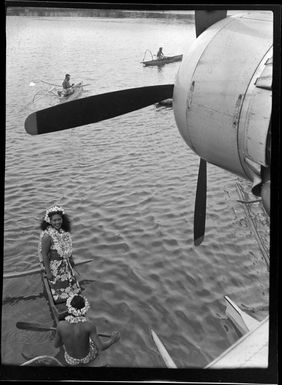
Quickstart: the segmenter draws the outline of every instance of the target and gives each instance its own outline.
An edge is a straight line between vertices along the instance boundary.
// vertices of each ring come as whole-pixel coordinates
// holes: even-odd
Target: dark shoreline
[[[152,18],[173,19],[189,21],[194,22],[194,11],[163,11],[141,10],[133,10],[111,9],[86,9],[64,8],[30,7],[16,7],[6,7],[6,16],[30,16],[53,17],[59,16],[68,17],[100,17],[123,18]]]

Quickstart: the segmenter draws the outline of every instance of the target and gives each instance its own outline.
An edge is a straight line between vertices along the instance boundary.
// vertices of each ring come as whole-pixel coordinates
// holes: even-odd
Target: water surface
[[[37,264],[37,247],[39,236],[39,224],[46,208],[55,203],[62,204],[72,220],[74,256],[93,258],[93,263],[81,266],[79,270],[84,292],[91,304],[89,314],[95,321],[99,332],[121,331],[121,340],[105,352],[109,365],[123,367],[164,367],[150,334],[150,329],[154,329],[163,341],[178,367],[204,367],[238,339],[239,335],[225,316],[224,294],[239,304],[254,309],[250,314],[260,321],[267,315],[269,276],[263,256],[248,224],[244,209],[237,199],[236,183],[241,183],[248,193],[250,186],[236,177],[208,164],[207,220],[205,241],[198,248],[193,245],[193,217],[199,158],[186,146],[177,129],[172,108],[158,108],[154,105],[107,121],[42,136],[29,136],[24,129],[24,121],[31,111],[57,103],[56,98],[45,93],[52,86],[39,80],[61,85],[65,73],[70,73],[72,82],[83,81],[87,86],[83,96],[141,86],[173,83],[180,64],[174,63],[161,67],[144,67],[140,64],[147,49],[155,53],[161,45],[166,55],[184,54],[195,38],[193,25],[174,20],[46,17],[8,17],[7,21],[6,134],[5,204],[4,229],[4,272],[14,272],[34,268]],[[18,330],[15,325],[18,320],[53,324],[39,275],[4,281],[2,316],[2,363],[18,364],[24,362],[23,355],[56,354],[52,334]],[[268,220],[259,204],[252,206],[253,218],[268,248]],[[39,92],[42,97],[32,104],[33,96]],[[33,80],[35,87],[28,86]]]

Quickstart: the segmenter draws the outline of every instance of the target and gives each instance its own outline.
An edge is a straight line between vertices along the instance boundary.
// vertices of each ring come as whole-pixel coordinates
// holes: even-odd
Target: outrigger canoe
[[[55,325],[53,327],[41,325],[37,323],[31,322],[17,322],[16,326],[20,329],[29,330],[42,331],[46,331],[55,330],[60,320],[63,320],[68,313],[66,303],[55,304],[49,284],[49,282],[46,275],[42,256],[40,252],[38,253],[40,268],[27,271],[27,276],[36,272],[40,272],[42,279],[45,291],[47,295],[48,302],[52,315],[53,320]],[[52,356],[46,355],[37,355],[37,356],[21,364],[21,366],[65,366],[57,358]],[[90,362],[87,366],[101,367],[105,366],[109,366],[99,354],[95,360]],[[94,261],[91,259],[82,259],[75,257],[75,266],[76,266]],[[17,277],[25,275],[25,271],[21,273],[15,273],[6,274],[5,278],[10,278]],[[112,334],[98,333],[99,336],[102,337],[110,338]]]
[[[54,330],[61,319],[62,321],[68,313],[66,303],[62,303],[56,304],[54,301],[49,284],[48,279],[46,275],[42,256],[40,252],[38,252],[39,261],[40,267],[39,271],[40,271],[45,291],[47,296],[48,302],[54,323],[54,327],[39,327],[35,323],[21,322],[17,323],[19,328],[24,328],[32,330],[32,327],[35,326],[34,330]],[[42,355],[29,360],[21,365],[36,366],[65,366],[54,357],[46,355]],[[85,259],[75,258],[75,266],[82,265],[80,264],[88,263],[93,261],[93,259]],[[19,326],[20,324],[25,325],[27,326],[21,327]],[[8,277],[11,278],[11,276]]]
[[[177,55],[175,56],[167,56],[161,59],[155,59],[147,61],[142,61],[141,63],[145,66],[161,66],[165,64],[181,61],[183,56],[184,55]]]
[[[67,307],[65,302],[56,304],[54,301],[49,284],[49,282],[45,272],[44,264],[42,256],[40,252],[38,252],[39,261],[42,274],[41,274],[44,287],[47,296],[48,302],[52,315],[56,327],[60,320],[63,320],[68,313]],[[86,263],[93,261],[92,259],[82,259],[76,258],[75,261],[75,265],[78,265]]]
[[[81,94],[83,90],[83,86],[82,82],[80,82],[73,86],[73,93],[72,93],[68,95],[64,95],[62,91],[57,91],[58,96],[61,103],[73,100],[79,97]]]

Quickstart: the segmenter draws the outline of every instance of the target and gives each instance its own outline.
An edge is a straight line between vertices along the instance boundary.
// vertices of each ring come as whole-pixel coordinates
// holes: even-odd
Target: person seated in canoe
[[[40,227],[42,231],[40,237],[40,249],[46,273],[55,304],[65,302],[70,295],[81,293],[81,289],[75,275],[73,268],[74,264],[72,256],[72,249],[71,226],[69,217],[65,213],[63,208],[59,206],[53,206],[46,210],[45,216],[41,222]]]
[[[75,83],[71,84],[70,83],[70,74],[66,74],[65,77],[65,78],[62,84],[63,90],[63,95],[66,96],[67,96],[73,93],[74,91],[74,87],[73,89],[74,84]]]
[[[162,50],[164,48],[160,47],[157,53],[157,59],[164,59],[165,57]]]
[[[90,307],[87,299],[81,295],[75,295],[70,297],[69,297],[66,303],[69,315],[65,317],[65,320],[60,321],[57,326],[55,338],[55,347],[64,346],[64,356],[66,363],[70,366],[83,366],[95,360],[101,351],[105,350],[120,339],[120,332],[113,332],[110,339],[104,343],[98,335],[96,327],[93,321],[86,318],[86,314]]]

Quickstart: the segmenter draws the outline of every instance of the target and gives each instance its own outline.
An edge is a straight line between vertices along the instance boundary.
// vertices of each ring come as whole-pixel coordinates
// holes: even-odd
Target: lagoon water
[[[66,72],[71,73],[71,81],[88,84],[82,96],[141,86],[173,83],[180,63],[173,63],[160,68],[140,65],[146,50],[156,51],[161,45],[166,55],[184,54],[195,38],[194,25],[175,20],[151,18],[26,17],[7,16],[6,129],[4,241],[4,272],[15,272],[36,267],[39,224],[46,208],[55,203],[62,204],[72,220],[74,256],[93,258],[93,263],[78,267],[82,286],[91,306],[89,314],[95,321],[99,332],[121,331],[121,340],[105,352],[106,360],[113,367],[165,367],[150,335],[150,328],[156,331],[179,368],[202,368],[240,338],[238,333],[225,315],[224,294],[260,321],[268,314],[269,275],[262,253],[248,223],[244,209],[237,199],[236,183],[242,184],[249,199],[249,184],[224,170],[208,164],[208,187],[206,233],[204,242],[198,248],[193,245],[193,214],[199,159],[182,140],[175,123],[172,109],[152,106],[107,121],[55,133],[32,137],[25,132],[24,121],[31,111],[57,103],[57,99],[46,92],[52,86],[41,81],[60,85]],[[16,321],[30,321],[51,325],[52,321],[40,277],[36,274],[16,279],[3,280],[2,325],[2,363],[19,365],[28,357],[43,354],[55,355],[57,351],[53,346],[52,332],[23,331],[16,328]],[[269,237],[269,220],[258,203],[251,208],[254,221],[267,249]],[[40,97],[32,101],[35,94]]]

